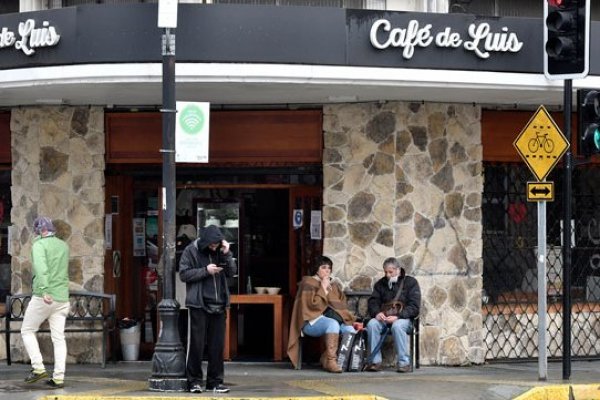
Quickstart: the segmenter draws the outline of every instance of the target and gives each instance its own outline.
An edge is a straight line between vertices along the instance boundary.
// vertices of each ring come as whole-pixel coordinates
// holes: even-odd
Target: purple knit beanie
[[[33,224],[33,227],[34,233],[39,236],[44,229],[52,233],[56,233],[56,229],[51,219],[47,217],[42,216],[37,218],[36,218]]]

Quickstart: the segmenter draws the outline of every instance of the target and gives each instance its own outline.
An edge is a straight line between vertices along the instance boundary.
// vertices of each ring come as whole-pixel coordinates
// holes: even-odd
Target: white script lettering
[[[54,46],[59,42],[60,36],[56,31],[54,27],[50,25],[48,21],[43,21],[42,28],[35,28],[35,21],[32,19],[28,19],[27,21],[19,23],[18,30],[21,39],[15,43],[15,48],[22,51],[26,55],[30,56],[35,52],[34,48]]]
[[[390,22],[384,19],[380,19],[375,22],[371,28],[370,35],[371,44],[376,48],[381,49],[385,49],[389,47],[398,47],[403,48],[402,54],[405,59],[410,59],[414,54],[415,46],[426,47],[430,45],[434,39],[431,33],[432,24],[428,24],[420,29],[418,20],[411,20],[406,28],[391,28]],[[387,39],[383,42],[379,42],[378,37],[378,33],[381,27],[381,31],[388,32]]]
[[[486,59],[490,57],[490,51],[497,52],[518,52],[523,47],[523,43],[519,41],[515,33],[509,33],[507,27],[503,27],[501,33],[490,33],[491,29],[489,23],[482,23],[478,25],[471,24],[468,29],[469,36],[474,40],[464,42],[465,49],[472,51],[481,58]],[[479,47],[483,43],[483,50]]]
[[[8,47],[13,45],[15,43],[16,39],[14,33],[15,32],[10,31],[5,27],[4,26],[0,32],[0,48]]]
[[[451,28],[446,27],[444,31],[440,32],[436,35],[435,42],[438,47],[450,47],[457,48],[461,46],[462,40],[459,33],[455,32],[451,32]]]

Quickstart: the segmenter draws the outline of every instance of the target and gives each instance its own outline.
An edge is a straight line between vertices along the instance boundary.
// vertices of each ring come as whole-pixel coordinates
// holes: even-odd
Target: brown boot
[[[326,350],[321,354],[319,362],[323,369],[327,368],[326,367],[327,357],[327,352]]]
[[[325,342],[326,348],[325,353],[325,360],[323,365],[323,369],[329,372],[337,373],[341,373],[342,369],[338,366],[337,361],[337,353],[339,338],[339,334],[325,334]]]

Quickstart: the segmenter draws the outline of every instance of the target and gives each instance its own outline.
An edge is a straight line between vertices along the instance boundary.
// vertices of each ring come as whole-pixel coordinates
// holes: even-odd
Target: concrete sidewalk
[[[152,392],[147,389],[151,368],[151,362],[121,362],[114,364],[109,363],[105,369],[97,365],[67,365],[66,388],[53,390],[45,387],[44,383],[26,384],[22,381],[30,369],[27,364],[0,365],[0,399],[21,400],[87,400],[98,399],[125,400],[166,398],[170,400],[193,397],[228,399],[305,399],[371,400],[384,399],[396,400],[473,399],[505,400],[512,399],[526,400],[539,399],[568,399],[569,386],[572,387],[574,400],[600,399],[600,361],[577,361],[572,364],[571,381],[562,382],[562,363],[548,363],[548,381],[539,382],[537,363],[503,363],[466,367],[423,367],[410,374],[400,374],[390,370],[374,373],[363,372],[357,373],[329,374],[316,367],[308,366],[299,371],[293,370],[289,363],[225,363],[225,383],[232,391],[224,395],[205,392],[201,394]]]

